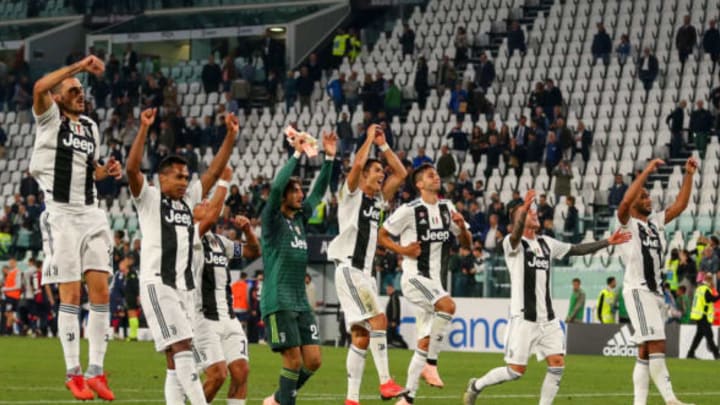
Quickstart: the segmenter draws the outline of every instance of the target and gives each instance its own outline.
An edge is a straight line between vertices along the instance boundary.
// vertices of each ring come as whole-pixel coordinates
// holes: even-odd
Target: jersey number
[[[311,326],[310,324],[311,336],[312,340],[319,340],[319,331],[317,325],[313,324]]]

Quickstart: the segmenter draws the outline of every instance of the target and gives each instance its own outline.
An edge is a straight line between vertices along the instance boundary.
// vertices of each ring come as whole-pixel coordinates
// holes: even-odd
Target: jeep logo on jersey
[[[653,238],[649,235],[648,235],[642,238],[642,245],[647,247],[654,248],[659,248],[659,241],[657,238]]]
[[[550,263],[548,259],[539,258],[535,256],[536,257],[533,257],[531,262],[528,263],[528,266],[537,270],[549,270]]]
[[[218,266],[227,266],[228,262],[228,258],[223,255],[218,255],[210,252],[209,256],[205,256],[205,263],[209,265]]]
[[[449,240],[450,236],[450,232],[446,230],[427,230],[425,234],[420,237],[423,242],[445,242]]]
[[[191,226],[193,221],[192,215],[186,212],[177,212],[172,209],[168,211],[167,215],[163,217],[166,222],[170,224],[189,226]]]
[[[91,141],[81,138],[76,134],[74,129],[73,132],[67,133],[67,136],[62,139],[62,144],[67,147],[75,150],[86,153],[89,155],[93,155],[94,153],[95,144]],[[71,126],[75,127],[76,123]],[[80,126],[82,129],[82,126],[78,124],[77,126]]]
[[[291,247],[298,249],[307,250],[308,248],[307,241],[299,239],[296,235],[291,243]]]
[[[376,208],[372,206],[362,212],[363,216],[372,220],[379,221],[380,214],[380,210],[376,209]]]

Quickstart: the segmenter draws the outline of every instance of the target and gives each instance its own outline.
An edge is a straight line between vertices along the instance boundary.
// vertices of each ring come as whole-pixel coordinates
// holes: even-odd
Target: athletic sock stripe
[[[62,312],[72,314],[79,314],[80,312],[80,308],[79,306],[64,304],[60,304],[59,307],[59,312]]]
[[[351,346],[350,349],[354,352],[362,357],[366,357],[367,352],[366,350],[362,350],[354,346]]]
[[[557,375],[562,375],[564,370],[564,367],[548,367],[546,372]]]
[[[373,338],[386,337],[386,331],[371,331],[370,333],[370,337]]]
[[[171,337],[168,329],[160,307],[157,297],[155,287],[154,285],[148,285],[148,293],[150,300],[152,306],[159,324],[163,337],[167,339]]]
[[[441,318],[445,319],[449,321],[452,321],[452,315],[448,314],[444,312],[435,312],[435,315]]]
[[[647,366],[649,363],[649,361],[647,360],[640,359],[636,359],[636,363],[638,363],[638,364]]]
[[[178,359],[193,358],[193,353],[190,351],[181,351],[183,352],[176,353],[173,357],[174,359]]]
[[[419,290],[428,300],[432,300],[433,298],[433,294],[418,280],[414,278],[409,278],[409,283],[411,284]]]
[[[109,312],[109,308],[110,308],[109,304],[100,304],[98,305],[92,304],[90,305],[90,309],[91,311],[102,312]]]
[[[648,335],[648,332],[644,313],[639,294],[637,290],[632,291],[634,301],[638,314],[640,326],[641,335],[646,336]]]
[[[422,357],[427,358],[427,352],[419,350],[415,350],[415,353]]]
[[[279,376],[289,379],[297,381],[299,377],[299,373],[295,371],[287,369],[282,369]]]
[[[658,359],[665,358],[665,354],[659,353],[653,353],[649,355],[650,360],[651,359]]]
[[[365,314],[367,312],[363,304],[356,287],[354,286],[350,272],[350,269],[347,267],[343,267],[343,275],[345,279],[351,295],[355,304],[359,307],[361,314]]]

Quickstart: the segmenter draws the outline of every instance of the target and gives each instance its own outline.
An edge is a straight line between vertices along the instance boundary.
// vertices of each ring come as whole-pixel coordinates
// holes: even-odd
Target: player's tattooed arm
[[[242,254],[245,259],[253,259],[259,257],[261,254],[260,244],[257,237],[253,231],[250,221],[247,217],[239,215],[234,218],[233,222],[244,233],[246,243],[243,245]]]
[[[585,255],[590,254],[612,245],[622,244],[628,242],[631,238],[632,234],[629,232],[625,232],[618,228],[609,238],[600,241],[578,244],[572,246],[568,253],[569,256]]]
[[[687,159],[685,166],[685,174],[681,188],[675,201],[671,206],[666,209],[665,214],[665,223],[667,224],[678,216],[687,208],[692,190],[693,182],[693,178],[698,166],[697,160],[692,156]]]
[[[65,79],[70,78],[81,72],[87,72],[99,76],[105,71],[105,63],[94,55],[90,55],[79,61],[73,64],[59,69],[47,74],[37,81],[33,88],[33,110],[36,115],[40,115],[47,111],[51,106],[53,101],[50,93],[56,93],[61,89],[59,86]]]
[[[515,215],[515,220],[513,226],[513,230],[510,236],[510,240],[511,246],[514,250],[517,247],[524,232],[525,228],[525,223],[528,213],[535,198],[535,191],[531,189],[526,194],[523,205],[517,208]]]

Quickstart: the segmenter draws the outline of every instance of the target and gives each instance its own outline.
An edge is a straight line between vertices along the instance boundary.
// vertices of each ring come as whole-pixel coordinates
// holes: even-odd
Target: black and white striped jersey
[[[160,282],[173,288],[184,290],[192,290],[195,286],[194,278],[192,269],[193,249],[196,244],[200,244],[200,237],[197,226],[193,222],[192,208],[202,200],[202,186],[200,181],[191,182],[183,199],[179,200],[174,200],[162,193],[158,187],[152,186],[145,179],[139,196],[132,198],[138,213],[140,229],[142,234],[141,247],[140,274],[140,282]]]
[[[233,258],[242,256],[242,245],[217,234],[209,232],[202,236],[200,245],[196,245],[194,263],[197,286],[195,300],[196,311],[200,313],[206,318],[212,320],[218,320],[222,318],[234,318],[232,302],[231,279],[229,267],[229,262]]]
[[[665,231],[665,211],[651,213],[646,223],[631,216],[626,225],[620,227],[625,231],[630,232],[632,236],[629,242],[617,246],[620,252],[625,268],[623,287],[633,289],[642,289],[657,293],[661,292],[664,264],[663,259],[666,246]]]
[[[346,182],[339,193],[338,212],[339,233],[330,243],[328,249],[328,259],[350,263],[353,268],[364,271],[369,274],[372,272],[372,265],[376,250],[378,229],[381,213],[385,205],[382,196],[369,197],[358,188],[354,192],[350,192]]]
[[[61,113],[56,103],[53,102],[47,111],[35,117],[37,124],[34,145],[29,167],[30,172],[45,193],[47,207],[51,210],[57,209],[65,212],[80,213],[90,205],[96,205],[96,190],[94,180],[95,163],[99,158],[100,135],[96,123],[88,117],[81,115],[77,121],[73,121]]]
[[[562,258],[569,252],[571,245],[546,236],[537,236],[533,239],[522,237],[520,242],[513,250],[509,234],[503,241],[504,257],[510,274],[511,286],[511,316],[519,316],[526,320],[534,322],[554,320],[555,316],[551,301],[550,280],[550,271],[552,260]]]
[[[425,203],[422,199],[417,199],[411,202],[401,205],[385,222],[383,226],[392,236],[400,238],[400,244],[404,246],[417,241],[421,243],[421,255],[416,258],[405,257],[402,263],[404,275],[420,275],[435,280],[440,280],[440,276],[447,267],[452,240],[452,236],[458,236],[462,230],[452,221],[451,213],[457,211],[450,200],[442,199],[434,204]]]

